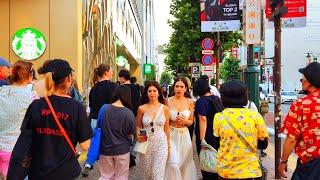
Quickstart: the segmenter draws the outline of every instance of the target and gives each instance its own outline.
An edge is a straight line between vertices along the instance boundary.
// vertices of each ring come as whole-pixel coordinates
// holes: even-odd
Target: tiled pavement
[[[269,180],[275,179],[274,156],[274,144],[270,143],[269,144],[268,148],[264,151],[267,153],[267,156],[263,158],[263,162],[264,166],[268,169],[268,180]],[[292,174],[294,170],[296,163],[296,157],[293,153],[289,158],[288,167],[288,179],[291,179]],[[129,180],[139,180],[143,179],[142,175],[141,175],[138,170],[136,166],[130,169],[129,178]],[[81,179],[88,180],[94,180],[98,179],[100,175],[98,167],[98,165],[96,164],[88,177]],[[194,152],[193,156],[196,164],[197,171],[197,175],[198,179],[202,179],[201,172],[199,166],[199,160],[196,151],[195,147],[195,143],[193,143]]]

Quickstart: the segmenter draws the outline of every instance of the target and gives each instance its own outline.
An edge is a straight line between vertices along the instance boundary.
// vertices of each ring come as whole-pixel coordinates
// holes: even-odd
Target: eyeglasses
[[[154,123],[152,122],[150,122],[151,130],[152,133],[154,133],[154,126],[153,128]]]

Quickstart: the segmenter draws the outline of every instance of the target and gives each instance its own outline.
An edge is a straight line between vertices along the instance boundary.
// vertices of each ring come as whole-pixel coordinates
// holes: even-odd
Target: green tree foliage
[[[152,64],[151,67],[151,73],[150,74],[146,74],[146,81],[155,80],[156,80],[156,69],[155,65]]]
[[[192,0],[173,0],[170,9],[170,13],[174,18],[174,20],[169,21],[169,25],[172,27],[173,31],[168,44],[165,46],[164,51],[167,55],[165,62],[168,70],[172,70],[174,74],[177,74],[178,67],[182,68],[182,73],[186,75],[188,74],[188,61],[190,56],[193,55],[200,60],[201,56],[201,49],[202,51],[201,43],[202,39],[206,37],[211,37],[216,40],[216,33],[201,33],[200,26],[200,2]],[[242,34],[238,32],[223,32],[220,33],[222,49],[225,50],[230,50],[232,47],[241,45],[242,39]]]
[[[228,57],[230,58],[225,58],[223,63],[221,67],[220,74],[221,79],[223,79],[225,81],[232,79],[239,79],[239,66],[240,60],[237,59],[232,57]]]
[[[171,73],[167,72],[169,71],[164,71],[161,75],[160,82],[161,86],[163,84],[171,84],[172,82],[172,78]]]

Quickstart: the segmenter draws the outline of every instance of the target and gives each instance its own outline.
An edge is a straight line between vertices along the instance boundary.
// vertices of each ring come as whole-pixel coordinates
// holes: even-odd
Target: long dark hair
[[[96,69],[95,67],[94,72],[93,81],[95,85],[98,81],[98,78],[103,76],[104,73],[110,71],[110,67],[111,69],[110,65],[102,63],[103,64],[100,64]]]
[[[149,87],[154,86],[158,91],[159,95],[158,99],[160,103],[165,104],[165,99],[164,99],[162,90],[159,83],[156,81],[152,80],[152,81],[147,82],[145,87],[141,98],[140,105],[146,104],[149,103],[149,99],[147,94],[148,92]]]
[[[131,96],[131,91],[129,87],[125,85],[121,85],[117,87],[114,92],[112,97],[111,102],[112,103],[117,102],[115,101],[120,100],[122,104],[126,107],[130,109],[132,109]]]
[[[184,96],[187,98],[191,98],[189,91],[189,88],[188,81],[185,77],[181,76],[180,76],[176,78],[173,84],[173,95],[175,94],[174,91],[175,84],[180,81],[184,83],[186,89],[186,93],[185,91]]]

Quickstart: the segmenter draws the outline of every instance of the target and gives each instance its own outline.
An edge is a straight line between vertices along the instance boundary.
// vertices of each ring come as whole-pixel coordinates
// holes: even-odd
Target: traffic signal
[[[269,3],[269,7],[270,5],[272,15],[270,19],[271,21],[275,19],[275,18],[279,18],[284,16],[288,12],[288,8],[284,6],[285,4],[285,0],[270,0]]]

